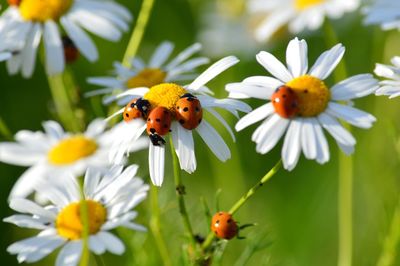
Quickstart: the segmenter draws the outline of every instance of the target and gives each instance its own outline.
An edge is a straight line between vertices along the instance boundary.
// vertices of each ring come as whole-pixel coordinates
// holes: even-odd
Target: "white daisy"
[[[151,120],[155,123],[164,123],[163,119],[155,121],[157,117],[153,117],[156,108],[165,108],[161,115],[166,115],[169,121],[165,120],[165,124],[172,123],[162,128],[166,132],[161,137],[167,134],[170,127],[173,142],[177,156],[178,156],[181,168],[189,173],[193,173],[196,169],[196,161],[193,135],[193,131],[196,131],[220,161],[225,161],[231,157],[229,148],[223,139],[215,129],[203,118],[202,113],[204,110],[210,113],[224,125],[234,140],[234,135],[228,124],[214,108],[225,109],[238,117],[238,111],[248,112],[251,110],[249,106],[241,101],[230,99],[217,99],[210,96],[211,91],[204,85],[222,72],[234,65],[239,61],[236,57],[231,56],[222,59],[211,66],[188,85],[182,86],[172,83],[164,83],[148,88],[142,88],[130,89],[115,98],[129,97],[130,100],[140,97],[149,103],[148,109],[151,110],[147,119]],[[122,134],[115,141],[114,147],[110,156],[113,161],[118,162],[123,159],[124,154],[132,143],[146,131],[146,119],[140,118],[118,125],[124,129],[118,131]],[[149,146],[149,159],[150,177],[155,186],[161,186],[164,178],[164,163],[165,145],[155,140],[155,146],[153,140]],[[178,117],[180,111],[186,114],[191,114],[191,120],[182,119]],[[155,131],[156,134],[151,134],[152,128],[151,122],[147,122],[149,125],[146,132],[152,136],[158,136],[159,132]],[[188,104],[188,108],[178,108],[180,102]],[[125,107],[114,115],[123,114]],[[193,102],[196,107],[191,107]],[[131,107],[129,103],[126,108]]]
[[[79,186],[74,176],[65,176],[61,183],[53,179],[46,182],[39,182],[35,187],[36,192],[50,201],[50,205],[43,207],[27,199],[15,198],[10,200],[10,207],[16,211],[22,213],[5,218],[4,221],[26,228],[41,230],[38,235],[17,242],[9,246],[7,251],[12,254],[16,254],[19,262],[33,263],[40,260],[51,253],[57,248],[62,247],[54,265],[78,265],[81,256],[83,245],[82,237],[83,233],[82,218],[80,214],[82,202]],[[145,231],[147,228],[133,222],[139,213],[131,210],[146,198],[149,187],[139,178],[135,177],[138,167],[133,165],[123,171],[122,167],[114,167],[108,171],[90,168],[86,173],[84,181],[84,194],[88,212],[89,230],[88,247],[94,253],[99,255],[107,251],[119,255],[123,253],[125,248],[121,240],[108,231],[120,226],[134,230]]]
[[[366,16],[364,20],[364,24],[369,25],[380,25],[383,30],[400,29],[400,2],[391,0],[377,0],[370,6],[364,9]]]
[[[15,136],[16,142],[4,142],[0,143],[0,161],[11,164],[29,167],[18,180],[10,193],[10,197],[26,197],[32,193],[34,185],[42,179],[58,179],[66,173],[72,173],[77,176],[82,175],[89,166],[109,166],[110,164],[108,157],[114,136],[118,133],[116,129],[105,131],[106,124],[101,118],[90,123],[85,133],[77,134],[73,134],[64,131],[60,124],[54,121],[48,121],[43,123],[45,132],[35,132],[24,130],[17,132]],[[148,146],[146,138],[142,138],[130,146],[131,151],[142,149]]]
[[[248,3],[248,9],[251,14],[257,14],[266,15],[257,28],[255,32],[256,40],[263,41],[267,40],[282,27],[287,24],[290,32],[294,33],[298,33],[306,29],[309,30],[315,30],[321,27],[326,16],[335,19],[342,17],[345,12],[349,12],[354,10],[359,7],[360,1],[358,0],[250,0]]]
[[[158,46],[147,64],[141,58],[137,57],[130,59],[131,67],[125,67],[119,62],[115,62],[113,73],[116,76],[96,77],[88,78],[88,83],[103,87],[99,90],[95,90],[85,95],[90,96],[126,91],[127,89],[141,87],[151,87],[163,83],[184,81],[193,79],[195,75],[194,71],[200,66],[209,63],[209,59],[204,57],[199,57],[191,58],[193,55],[201,50],[201,44],[197,43],[190,46],[181,52],[175,57],[168,61],[174,49],[174,44],[165,40]],[[104,103],[108,104],[116,98],[112,96],[104,98]],[[120,100],[121,105],[128,103],[123,99]]]
[[[60,29],[58,24],[61,24],[65,32],[84,56],[91,62],[98,60],[98,52],[94,43],[84,29],[98,36],[111,41],[117,41],[121,38],[121,33],[128,30],[128,23],[132,19],[130,14],[125,8],[111,0],[43,0],[39,1],[35,0],[23,0],[20,4],[10,6],[0,17],[0,40],[12,44],[13,51],[21,51],[12,55],[12,58],[7,61],[8,70],[10,74],[15,74],[21,71],[24,77],[30,77],[33,72],[35,64],[37,51],[42,38],[44,42],[46,67],[48,74],[54,74],[62,72],[65,66],[65,61]],[[0,45],[0,52],[5,50]]]
[[[260,52],[257,56],[257,61],[275,77],[261,76],[250,77],[239,83],[228,84],[226,88],[230,93],[230,97],[237,98],[256,98],[270,101],[240,119],[236,126],[236,130],[240,130],[259,121],[264,120],[251,137],[256,144],[257,152],[264,154],[270,151],[278,142],[286,132],[282,150],[282,158],[285,169],[292,170],[296,165],[302,150],[307,159],[315,160],[322,165],[329,160],[329,149],[322,128],[329,132],[343,151],[347,154],[353,153],[356,141],[352,134],[345,129],[337,119],[341,119],[354,126],[362,128],[370,128],[376,119],[369,114],[343,103],[374,93],[378,87],[378,81],[370,74],[362,74],[354,76],[340,82],[329,89],[324,81],[333,71],[344,55],[345,48],[340,44],[321,54],[313,66],[309,69],[307,56],[307,43],[296,38],[288,44],[286,55],[287,68],[271,54],[267,52]]]
[[[380,96],[385,95],[389,96],[390,99],[395,97],[400,96],[400,57],[392,57],[391,63],[392,61],[393,66],[380,64],[376,64],[376,67],[374,71],[376,75],[387,79],[380,82],[380,88],[376,91],[376,95]]]

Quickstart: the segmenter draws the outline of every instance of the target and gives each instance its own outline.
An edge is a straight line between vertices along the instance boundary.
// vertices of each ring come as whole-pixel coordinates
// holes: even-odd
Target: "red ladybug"
[[[281,117],[289,119],[295,116],[299,113],[299,99],[295,92],[289,87],[284,85],[280,87],[274,92],[274,93],[271,98],[271,101],[277,114],[279,114]]]
[[[22,1],[23,0],[7,0],[8,4],[11,6],[19,6]]]
[[[202,120],[203,114],[201,104],[199,100],[194,96],[189,93],[185,94],[177,101],[176,106],[175,115],[177,120],[185,129],[192,130],[198,127]]]
[[[171,124],[172,117],[171,114],[167,108],[160,106],[159,106],[151,110],[151,111],[147,119],[147,132],[153,144],[154,145],[158,146],[164,144],[165,144],[165,140],[161,137],[169,133]]]
[[[211,224],[211,229],[215,234],[218,238],[227,239],[231,239],[236,236],[237,236],[238,232],[238,227],[236,222],[232,217],[232,215],[227,212],[219,212],[213,216]]]
[[[134,119],[142,117],[145,118],[147,117],[148,111],[150,107],[150,103],[148,101],[141,98],[135,98],[127,104],[124,110],[123,114],[123,118],[125,122],[128,122]]]
[[[77,48],[71,39],[67,36],[63,36],[62,39],[63,46],[64,50],[64,56],[67,63],[73,63],[77,60],[79,56],[79,52]]]

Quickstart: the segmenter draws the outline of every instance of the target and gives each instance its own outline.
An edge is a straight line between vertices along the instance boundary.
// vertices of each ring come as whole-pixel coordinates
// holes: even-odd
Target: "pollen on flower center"
[[[73,3],[73,0],[22,0],[19,6],[19,10],[21,15],[25,20],[32,21],[44,22],[48,20],[53,20],[57,21],[62,15],[68,11]]]
[[[70,240],[74,240],[82,238],[83,228],[81,213],[81,209],[83,201],[79,202],[72,203],[63,208],[56,218],[56,222],[55,226],[59,235]],[[87,205],[89,226],[89,234],[96,234],[104,223],[107,215],[107,211],[105,207],[101,204],[95,201],[91,200],[85,200]]]
[[[78,135],[65,139],[61,141],[49,151],[48,155],[48,159],[50,163],[57,165],[63,165],[72,163],[78,160],[89,156],[93,154],[97,150],[98,146],[96,142],[81,135]]]
[[[302,10],[309,8],[309,7],[323,3],[326,0],[295,0],[295,7],[296,9],[301,11]]]
[[[287,83],[286,86],[290,87],[298,97],[298,116],[309,117],[316,116],[325,110],[330,99],[330,92],[328,88],[323,81],[315,77],[307,75],[305,75],[296,78]]]
[[[138,75],[132,77],[126,82],[126,86],[129,88],[146,87],[150,88],[156,85],[163,83],[165,79],[167,74],[163,71],[157,68],[148,68],[141,71],[137,74]]]
[[[176,103],[180,98],[183,95],[188,92],[184,88],[176,84],[170,83],[164,83],[151,87],[149,92],[144,95],[144,99],[148,100],[150,102],[152,109],[158,106],[162,106],[174,112]]]

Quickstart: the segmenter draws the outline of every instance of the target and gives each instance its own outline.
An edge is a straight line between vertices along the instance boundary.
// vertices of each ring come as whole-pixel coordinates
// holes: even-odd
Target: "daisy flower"
[[[111,41],[118,41],[121,36],[121,32],[128,30],[128,24],[131,20],[131,15],[125,8],[111,0],[24,0],[22,1],[14,1],[10,6],[0,17],[0,39],[13,44],[13,49],[20,52],[14,54],[7,62],[8,70],[10,74],[15,74],[21,71],[24,77],[30,77],[33,73],[35,64],[37,51],[42,38],[44,42],[45,56],[45,63],[48,74],[54,74],[62,72],[65,66],[64,52],[59,24],[80,51],[89,61],[93,62],[98,59],[98,52],[94,43],[84,29],[98,36]]]
[[[127,97],[132,100],[126,107],[116,112],[113,116],[123,114],[125,122],[119,125],[122,129],[118,130],[120,134],[116,139],[110,155],[112,161],[120,162],[132,143],[146,131],[151,140],[149,147],[149,165],[151,181],[157,186],[161,186],[164,178],[165,150],[165,142],[164,138],[171,130],[172,140],[181,168],[189,173],[193,173],[196,169],[196,161],[193,134],[196,131],[220,161],[225,161],[231,157],[229,148],[217,131],[203,117],[203,111],[207,111],[223,124],[234,139],[234,135],[228,124],[214,108],[218,108],[226,110],[237,116],[239,111],[247,112],[251,110],[248,105],[237,100],[229,99],[217,99],[211,96],[212,92],[204,85],[240,60],[235,57],[229,56],[215,63],[188,85],[182,86],[175,83],[164,83],[148,88],[144,87],[128,90],[116,96],[117,99]]]
[[[342,120],[356,127],[363,128],[370,128],[376,119],[371,115],[350,106],[349,102],[353,99],[363,97],[375,92],[378,87],[378,81],[370,74],[362,74],[354,76],[342,81],[330,88],[324,81],[333,71],[344,55],[345,48],[340,44],[321,54],[313,66],[309,69],[307,56],[307,42],[296,38],[289,43],[286,53],[287,68],[271,54],[267,52],[260,52],[257,56],[257,61],[274,77],[264,76],[256,76],[250,77],[239,83],[228,84],[226,88],[230,93],[230,97],[237,98],[256,98],[270,101],[240,119],[236,126],[236,130],[240,131],[246,127],[259,121],[264,120],[252,135],[252,139],[256,144],[257,152],[264,154],[270,151],[285,134],[281,156],[285,169],[292,170],[296,165],[302,151],[307,159],[315,160],[322,165],[329,160],[329,148],[322,127],[334,138],[341,149],[347,154],[353,153],[356,141],[352,134],[345,129],[338,120]]]
[[[263,41],[267,40],[282,27],[287,24],[290,32],[294,33],[298,33],[306,29],[309,30],[315,30],[321,27],[326,16],[335,19],[342,17],[345,12],[349,12],[355,10],[359,5],[360,0],[250,0],[248,3],[248,9],[251,15],[261,14],[265,16],[255,31],[255,36],[258,41]]]
[[[204,57],[199,57],[191,58],[193,55],[201,50],[201,44],[196,43],[185,49],[172,59],[168,60],[173,51],[175,45],[170,42],[165,41],[158,46],[147,64],[140,57],[135,57],[130,60],[131,67],[124,67],[120,62],[115,62],[113,72],[114,76],[98,77],[92,77],[88,79],[88,83],[101,86],[101,89],[90,92],[85,95],[90,96],[118,92],[125,91],[130,88],[145,87],[151,87],[162,83],[183,81],[193,79],[196,68],[202,65],[209,63],[209,59]],[[104,98],[105,103],[109,103],[116,98],[112,96]],[[123,105],[127,103],[123,99],[119,102]]]
[[[385,95],[389,96],[390,99],[395,97],[400,96],[400,57],[392,57],[391,63],[392,61],[393,66],[380,64],[376,64],[376,67],[374,71],[376,75],[388,79],[380,82],[381,87],[376,91],[376,95],[380,96]]]
[[[85,133],[74,134],[64,131],[60,124],[54,121],[48,121],[43,123],[44,132],[35,132],[24,130],[17,132],[15,136],[16,142],[4,142],[0,143],[0,161],[11,164],[28,167],[30,168],[25,171],[15,184],[10,194],[10,198],[15,197],[25,197],[31,194],[36,183],[43,179],[58,179],[66,173],[72,173],[77,176],[82,175],[89,166],[110,166],[108,155],[112,146],[112,142],[118,130],[114,129],[106,131],[106,123],[101,119],[97,119],[90,123]],[[142,149],[148,146],[146,138],[142,138],[130,146],[131,151]]]
[[[47,182],[41,181],[35,187],[36,192],[49,200],[50,205],[44,207],[24,198],[15,198],[10,200],[10,207],[21,214],[13,215],[3,220],[21,227],[40,230],[38,235],[19,241],[9,246],[7,251],[12,254],[16,254],[19,262],[33,263],[38,261],[53,252],[57,248],[62,247],[57,257],[55,265],[78,265],[83,247],[82,235],[83,229],[80,213],[82,202],[79,186],[74,176],[64,176],[62,183],[53,179]],[[123,254],[125,247],[121,240],[108,231],[120,226],[144,232],[147,228],[133,222],[139,213],[131,210],[146,198],[149,187],[139,178],[135,177],[138,167],[133,165],[123,171],[122,167],[114,167],[108,171],[89,168],[84,179],[84,199],[88,210],[89,230],[88,245],[90,250],[98,255],[102,254],[107,251],[119,255]]]
[[[372,5],[364,9],[366,16],[364,20],[364,24],[369,25],[380,25],[383,30],[400,29],[400,2],[391,0],[378,0]]]

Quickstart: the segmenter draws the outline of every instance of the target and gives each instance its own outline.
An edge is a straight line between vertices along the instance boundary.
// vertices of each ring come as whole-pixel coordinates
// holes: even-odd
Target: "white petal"
[[[120,239],[119,239],[110,233],[101,231],[97,235],[98,237],[103,243],[106,247],[107,250],[114,254],[119,255],[123,254],[125,250],[125,248],[123,244]]]
[[[14,216],[7,217],[3,219],[3,222],[6,222],[14,224],[20,227],[35,229],[42,230],[48,228],[47,223],[50,221],[47,219],[39,218],[35,218],[31,216],[25,215],[12,215]]]
[[[274,109],[272,105],[272,103],[268,103],[259,107],[246,115],[239,120],[235,127],[236,131],[240,131],[245,128],[267,117],[273,113],[274,113]]]
[[[317,157],[317,147],[318,149],[317,138],[314,129],[314,125],[318,122],[313,118],[310,119],[302,119],[301,134],[301,141],[302,149],[306,158],[309,159],[316,159]]]
[[[78,263],[80,259],[82,251],[82,243],[81,239],[76,241],[71,241],[66,244],[61,250],[58,255],[56,261],[56,266],[76,266]]]
[[[171,54],[174,48],[174,45],[170,42],[166,42],[168,41],[161,43],[157,48],[150,60],[149,65],[150,68],[160,68],[165,62]]]
[[[105,244],[101,241],[97,235],[90,235],[89,240],[89,246],[91,251],[92,251],[97,255],[103,254],[106,250]]]
[[[262,154],[268,153],[272,149],[274,148],[281,138],[285,132],[291,120],[281,118],[278,114],[274,114],[259,127],[261,129],[255,131],[251,139],[257,143],[256,151]]]
[[[338,44],[329,50],[322,53],[313,66],[310,71],[309,74],[322,80],[325,80],[332,72],[334,70],[341,60],[345,52],[345,49],[342,44]]]
[[[282,157],[284,168],[290,171],[294,169],[299,159],[301,151],[301,121],[297,120],[292,120],[289,127],[285,137],[284,144],[282,150]]]
[[[204,141],[215,155],[216,155],[218,159],[224,162],[230,158],[231,154],[229,148],[223,139],[218,133],[207,121],[203,120],[196,129],[196,130]]]
[[[257,27],[255,34],[256,39],[261,42],[264,41],[269,40],[274,33],[278,30],[290,20],[294,14],[293,10],[285,5],[283,9],[284,10],[277,10],[277,11],[270,14],[265,20],[260,23],[260,26]],[[264,0],[263,6],[265,6],[269,2],[265,1]]]
[[[164,176],[165,154],[165,147],[163,146],[157,146],[153,145],[150,141],[149,146],[149,165],[150,177],[152,181],[152,183],[156,186],[161,186],[163,182]]]
[[[291,73],[293,77],[298,77],[306,74],[308,70],[308,51],[307,44],[304,40],[300,40],[299,41],[297,37],[296,38],[290,41],[287,48],[286,55],[286,60],[288,68],[288,69]]]
[[[316,139],[317,145],[317,156],[316,161],[321,164],[323,164],[329,161],[330,157],[329,148],[328,143],[326,139],[322,129],[319,123],[317,122],[318,123],[314,123],[314,131]]]
[[[170,63],[164,68],[168,71],[174,68],[187,59],[197,52],[201,50],[201,46],[202,47],[200,43],[195,43],[184,50],[180,53],[172,60],[171,59]]]
[[[273,93],[273,91],[277,88],[276,86],[274,90],[267,88],[262,87],[255,85],[243,83],[233,83],[227,84],[225,88],[230,94],[229,96],[232,98],[254,98],[261,99],[265,100],[270,98]],[[246,97],[238,96],[236,95],[243,95]]]
[[[18,212],[24,213],[28,213],[33,215],[37,215],[41,217],[46,218],[50,220],[54,220],[56,219],[56,215],[52,212],[48,210],[47,210],[33,202],[29,200],[21,198],[14,198],[10,200],[10,208]]]
[[[178,157],[181,169],[185,170],[189,173],[193,173],[196,169],[197,164],[196,163],[196,159],[194,149],[194,143],[192,133],[193,132],[184,128],[175,121],[172,126],[172,134],[175,150]]]
[[[236,57],[232,56],[229,56],[222,59],[215,63],[206,70],[199,76],[189,85],[188,84],[187,89],[195,91],[202,87],[203,86],[211,80],[232,66],[238,63],[239,61]]]
[[[357,127],[364,128],[366,129],[372,127],[372,125],[376,120],[376,118],[370,114],[357,109],[352,107],[341,104],[330,102],[326,111],[329,114],[336,117],[343,119],[347,122]]]
[[[26,45],[23,50],[22,53],[23,60],[24,62],[22,66],[22,74],[25,78],[29,78],[32,74],[35,66],[36,60],[37,49],[39,45],[41,39],[42,33],[42,29],[40,24],[39,23],[35,23],[32,28],[26,41]]]
[[[9,142],[0,143],[0,161],[6,163],[15,165],[26,166],[30,166],[34,165],[43,159],[44,155],[42,151],[33,149],[31,151],[26,145],[22,145],[17,143]]]
[[[46,177],[47,173],[47,170],[45,166],[41,164],[39,164],[32,167],[27,170],[22,174],[14,185],[10,193],[9,198],[27,197],[28,196],[33,192],[35,187],[40,181],[41,180]]]
[[[256,57],[258,62],[270,73],[275,77],[284,83],[288,82],[294,78],[291,74],[283,64],[273,55],[267,52],[263,51],[259,53],[258,53]]]
[[[379,85],[377,80],[373,78],[372,74],[361,74],[359,75],[353,76],[337,84],[331,88],[331,95],[332,99],[337,101],[346,100],[363,97],[373,93],[378,89]]]
[[[231,136],[233,141],[235,142],[236,140],[235,136],[231,128],[225,120],[218,112],[211,108],[207,108],[206,110],[210,113],[224,126]]]
[[[49,19],[44,25],[44,41],[46,52],[46,65],[47,71],[49,75],[57,74],[63,72],[65,65],[64,51],[59,31],[56,23]]]

